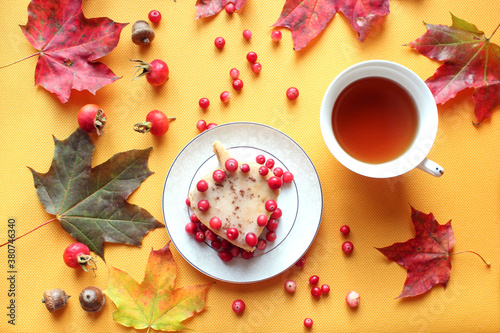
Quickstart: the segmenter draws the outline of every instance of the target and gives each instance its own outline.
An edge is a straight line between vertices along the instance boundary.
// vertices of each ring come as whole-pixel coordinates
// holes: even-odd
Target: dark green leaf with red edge
[[[278,20],[273,26],[278,26],[285,27],[291,30],[295,50],[300,50],[322,31],[337,12],[342,12],[348,19],[353,28],[358,34],[358,39],[363,42],[371,30],[382,21],[385,16],[389,13],[389,0],[286,0],[281,14]]]
[[[174,289],[177,272],[177,267],[169,247],[170,241],[165,247],[156,251],[151,251],[145,271],[145,277],[140,285],[126,273],[114,267],[110,267],[108,287],[104,292],[116,305],[117,309],[113,314],[113,319],[119,324],[137,329],[153,328],[154,330],[173,331],[186,329],[181,322],[193,316],[205,308],[205,302],[208,290],[212,284],[194,285]]]
[[[20,28],[30,43],[40,52],[35,72],[35,83],[56,94],[63,103],[67,102],[71,93],[71,89],[82,90],[87,90],[94,94],[98,89],[119,79],[105,64],[94,61],[109,53],[117,46],[121,31],[126,24],[116,23],[106,17],[86,19],[81,8],[82,0],[32,0],[28,7],[28,23]]]
[[[151,148],[143,150],[133,150],[116,154],[107,161],[93,168],[91,166],[94,147],[87,133],[79,129],[64,141],[56,139],[53,160],[48,173],[39,173],[30,168],[32,172],[37,193],[47,212],[56,216],[64,230],[73,236],[77,241],[87,245],[91,251],[104,258],[104,242],[121,243],[140,246],[143,236],[151,230],[164,226],[145,210],[138,206],[130,204],[126,200],[131,193],[146,179],[152,174],[147,165]]]
[[[247,0],[197,0],[195,5],[196,9],[197,15],[196,19],[200,18],[209,17],[214,15],[218,13],[229,3],[233,3],[235,6],[235,10],[238,11],[242,9],[245,4]]]
[[[389,259],[396,262],[407,269],[407,277],[402,292],[398,298],[420,295],[430,289],[436,284],[441,284],[445,286],[449,280],[451,271],[450,252],[454,246],[455,240],[450,221],[444,225],[439,224],[434,217],[432,213],[426,214],[412,208],[411,207],[412,214],[411,218],[415,229],[415,237],[403,243],[396,243],[387,247],[377,249]]]
[[[500,105],[500,47],[490,42],[491,36],[487,38],[483,32],[477,29],[475,25],[452,15],[452,26],[425,24],[427,32],[419,38],[409,44],[413,48],[428,58],[444,62],[426,82],[433,94],[437,103],[442,104],[454,97],[459,92],[467,88],[474,88],[473,98],[475,107],[474,111],[478,124],[490,117],[494,109]]]

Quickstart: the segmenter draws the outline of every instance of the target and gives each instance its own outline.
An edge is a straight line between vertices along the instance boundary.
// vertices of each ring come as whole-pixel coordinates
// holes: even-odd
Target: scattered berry
[[[255,247],[257,243],[258,240],[256,235],[253,233],[247,233],[245,237],[245,240],[247,244],[251,247]]]
[[[226,232],[226,235],[229,240],[233,240],[237,239],[239,235],[239,231],[236,228],[232,227],[233,228],[228,228]]]
[[[231,15],[232,14],[235,12],[235,5],[232,3],[228,3],[225,7],[225,9],[226,13]]]
[[[165,115],[162,111],[156,110],[151,110],[146,116],[146,121],[144,122],[138,123],[134,125],[134,130],[141,133],[145,133],[149,132],[155,136],[162,136],[168,131],[169,127],[170,121],[175,120],[175,118],[170,118]]]
[[[287,292],[294,293],[296,289],[297,286],[295,281],[291,280],[289,280],[285,282],[285,289]]]
[[[191,222],[195,223],[199,223],[200,221],[197,216],[197,215],[193,213],[193,214],[190,215],[190,218]]]
[[[279,219],[282,215],[282,210],[280,208],[276,208],[271,215],[271,218],[275,219]]]
[[[278,220],[274,219],[270,218],[272,219],[269,219],[266,225],[267,230],[270,231],[276,231],[279,225],[279,224]]]
[[[238,164],[237,160],[233,158],[229,158],[225,163],[225,167],[227,171],[232,172],[236,171],[238,168]]]
[[[259,239],[256,246],[257,249],[262,251],[266,249],[267,245],[267,244],[266,240],[262,239]]]
[[[104,113],[102,109],[98,106],[94,104],[85,104],[80,110],[77,116],[78,123],[81,129],[89,133],[97,133],[98,135],[102,135],[104,126],[106,122],[106,118]]]
[[[211,247],[216,250],[217,250],[217,251],[221,249],[221,241],[218,239],[216,239],[211,242]]]
[[[200,180],[197,184],[197,190],[201,192],[203,192],[207,191],[209,187],[207,182],[204,180]]]
[[[309,279],[309,284],[314,285],[316,285],[319,281],[319,277],[316,275],[312,275]]]
[[[265,156],[263,155],[258,155],[256,158],[256,162],[259,164],[264,164],[266,160]]]
[[[313,322],[311,318],[306,318],[304,321],[304,326],[307,328],[311,328],[313,324]]]
[[[257,61],[257,57],[258,57],[256,53],[254,52],[249,52],[248,54],[247,52],[246,59],[251,63],[255,63]]]
[[[260,73],[260,72],[262,68],[261,64],[257,62],[256,62],[252,64],[251,67],[252,72],[254,72],[256,74]]]
[[[295,265],[299,267],[303,267],[305,265],[306,261],[306,257],[304,256],[299,259],[295,264]]]
[[[233,259],[233,257],[229,251],[227,250],[221,250],[223,251],[219,251],[218,254],[219,257],[222,261],[227,262]],[[222,242],[221,243],[222,245]]]
[[[285,171],[283,174],[283,182],[286,183],[291,183],[293,181],[294,177],[292,173],[288,171]]]
[[[266,240],[270,242],[274,242],[276,240],[277,236],[275,232],[274,232],[271,231],[266,234]]]
[[[161,13],[157,10],[153,10],[149,12],[148,17],[148,18],[152,23],[157,24],[161,21]]]
[[[269,173],[269,169],[265,166],[261,166],[258,171],[261,176],[265,176]]]
[[[211,218],[209,222],[210,227],[214,229],[220,229],[222,226],[222,221],[217,217],[215,216]]]
[[[277,208],[277,204],[275,200],[270,199],[266,201],[265,206],[265,207],[268,212],[272,212]]]
[[[353,250],[353,243],[349,241],[347,241],[342,244],[342,251],[347,254],[351,253]]]
[[[348,305],[352,308],[354,308],[358,306],[360,302],[360,294],[355,291],[351,291],[347,294],[346,299],[346,301]]]
[[[227,103],[229,101],[230,97],[230,93],[227,91],[223,91],[220,96],[220,98],[223,103]]]
[[[225,178],[225,174],[223,170],[218,169],[213,172],[213,177],[214,181],[219,183],[222,182]]]
[[[198,209],[203,212],[209,211],[208,210],[210,207],[210,205],[208,201],[206,200],[200,200],[198,203]]]
[[[214,42],[214,44],[218,49],[222,49],[224,47],[225,43],[225,42],[224,38],[220,37],[217,37]]]
[[[241,90],[243,87],[243,83],[241,79],[235,79],[232,84],[233,88],[236,90]]]
[[[245,259],[249,259],[253,258],[254,254],[254,252],[252,251],[242,251],[241,253],[241,257],[243,257]]]
[[[232,307],[233,311],[238,314],[243,313],[245,309],[245,305],[244,301],[238,299],[233,302]]]
[[[239,73],[240,74],[238,69],[234,68],[233,67],[230,71],[230,75],[232,79],[236,79],[239,77]]]
[[[286,95],[289,100],[294,100],[298,98],[299,94],[299,93],[298,89],[294,87],[287,88]]]
[[[280,178],[276,176],[273,176],[268,179],[268,185],[271,189],[276,190],[277,190],[282,187],[282,182],[281,178]],[[265,168],[264,166],[263,168]],[[260,169],[259,170],[260,172]]]
[[[311,295],[316,298],[321,296],[321,292],[322,293],[320,288],[316,286],[311,289]]]
[[[217,126],[217,124],[215,123],[209,123],[206,128],[208,130],[213,128]]]
[[[195,236],[195,240],[198,242],[204,242],[206,237],[204,232],[200,230],[201,231],[196,232]]]
[[[279,42],[281,40],[282,36],[282,32],[279,30],[273,30],[271,33],[271,37],[274,42]]]
[[[185,199],[187,200],[185,202],[187,206],[190,206],[190,201],[189,197]]]
[[[199,120],[196,125],[197,129],[201,132],[202,132],[207,128],[207,124],[205,120]]]
[[[186,233],[191,234],[189,235],[194,235],[198,230],[197,224],[193,222],[189,222],[185,225],[185,229]]]
[[[266,215],[262,214],[258,216],[257,221],[258,226],[262,226],[261,227],[266,225],[268,221],[268,219]]]
[[[275,161],[271,158],[270,158],[266,160],[265,165],[270,169],[272,169],[274,167],[275,163]]]
[[[217,239],[217,236],[212,230],[208,229],[205,232],[205,238],[210,241],[213,241]]]
[[[279,167],[277,167],[273,169],[273,171],[274,175],[278,177],[282,177],[283,173],[283,169]]]
[[[247,164],[242,164],[240,168],[240,170],[244,173],[248,173],[250,170],[250,166]]]
[[[201,98],[199,101],[199,106],[203,109],[205,109],[209,107],[210,103],[209,99],[207,98]]]
[[[249,30],[245,30],[244,29],[243,34],[244,39],[248,40],[252,38],[252,32]]]
[[[343,225],[340,229],[341,234],[346,235],[348,235],[350,231],[350,230],[349,226],[345,225]]]
[[[325,284],[324,283],[321,287],[321,292],[324,294],[328,294],[330,292],[330,288],[329,285]]]

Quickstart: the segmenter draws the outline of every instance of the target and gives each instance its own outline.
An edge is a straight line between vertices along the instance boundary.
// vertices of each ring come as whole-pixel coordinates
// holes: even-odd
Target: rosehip
[[[90,255],[90,251],[87,245],[80,243],[73,243],[66,248],[63,254],[63,259],[65,263],[68,267],[75,268],[80,267],[86,271],[87,271],[86,267],[85,267],[88,262],[94,262],[94,259]]]
[[[80,110],[77,116],[78,123],[81,129],[89,133],[97,133],[98,135],[102,135],[105,123],[106,123],[106,118],[104,113],[102,109],[98,106],[94,104],[85,104]]]
[[[162,136],[168,131],[169,127],[169,122],[176,119],[173,117],[167,117],[162,111],[156,110],[151,110],[146,116],[146,121],[144,122],[138,123],[134,125],[134,130],[141,133],[145,133],[149,132],[155,136]]]

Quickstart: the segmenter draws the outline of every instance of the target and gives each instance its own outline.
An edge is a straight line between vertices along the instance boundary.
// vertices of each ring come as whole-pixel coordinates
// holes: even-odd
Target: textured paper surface
[[[294,268],[272,279],[249,286],[217,282],[208,293],[206,311],[185,322],[186,326],[198,332],[304,332],[303,319],[310,316],[314,321],[313,331],[416,332],[490,332],[500,330],[500,247],[499,243],[500,183],[500,115],[495,111],[492,118],[475,128],[471,91],[466,91],[439,108],[439,126],[437,138],[429,157],[444,167],[445,173],[439,180],[416,169],[394,179],[371,179],[356,175],[342,166],[332,157],[322,139],[319,124],[319,110],[323,94],[332,79],[345,68],[362,60],[381,59],[395,61],[410,68],[425,80],[440,65],[403,46],[426,32],[422,22],[451,25],[450,13],[475,24],[489,36],[499,23],[500,5],[498,1],[467,1],[463,0],[419,1],[391,0],[390,13],[380,26],[361,44],[345,17],[337,15],[320,35],[300,52],[294,52],[290,31],[282,29],[284,39],[277,45],[270,38],[271,26],[279,16],[285,0],[249,0],[241,13],[230,16],[223,12],[212,18],[196,20],[195,0],[114,1],[88,0],[82,3],[86,17],[106,16],[118,22],[131,22],[146,18],[150,10],[159,9],[164,17],[156,28],[156,38],[149,48],[141,48],[130,41],[131,24],[123,30],[118,48],[102,59],[121,79],[99,90],[95,96],[87,92],[73,91],[68,104],[61,104],[56,96],[34,85],[36,57],[0,70],[0,134],[1,171],[0,240],[7,241],[8,219],[15,218],[15,231],[19,235],[52,218],[39,203],[28,166],[46,173],[52,160],[53,136],[63,140],[77,128],[76,114],[83,104],[96,103],[105,110],[108,120],[103,137],[91,138],[96,146],[94,164],[100,164],[119,151],[154,147],[148,165],[155,173],[130,197],[130,201],[143,207],[163,223],[161,202],[164,182],[170,165],[177,154],[198,132],[195,125],[198,118],[221,124],[234,121],[253,121],[276,127],[297,141],[313,161],[321,180],[324,199],[323,218],[318,235],[307,254],[307,263],[303,269]],[[77,297],[83,288],[92,284],[106,289],[108,276],[106,264],[99,260],[97,277],[66,267],[62,259],[64,248],[73,242],[56,221],[16,242],[15,298],[9,297],[8,248],[0,248],[0,332],[132,332],[112,321],[113,303],[108,301],[100,314],[88,315],[81,310]],[[407,274],[404,269],[388,260],[374,249],[413,237],[409,205],[427,213],[432,211],[441,224],[452,219],[456,240],[455,251],[472,250],[480,253],[493,263],[489,270],[474,255],[463,254],[452,257],[451,279],[445,291],[440,285],[418,298],[397,300]],[[3,0],[0,12],[1,53],[0,64],[5,64],[35,53],[18,26],[27,23],[27,0]],[[150,250],[162,248],[168,240],[166,229],[156,229],[144,238],[142,248],[115,244],[105,245],[107,262],[141,281]],[[162,87],[152,87],[143,79],[132,81],[130,58],[150,61],[160,57],[170,66],[170,79]],[[132,128],[154,108],[177,118],[163,138],[135,133]],[[63,287],[72,297],[64,310],[51,315],[41,302],[44,290]],[[173,249],[179,268],[177,286],[207,283],[213,280],[194,269]],[[330,295],[312,300],[307,279],[314,273],[331,286]],[[350,225],[354,252],[348,258],[340,250],[345,238],[338,231],[342,224]],[[346,306],[344,297],[351,289],[361,293],[361,305],[354,311]],[[244,86],[240,93],[232,90],[229,70],[234,67],[240,70]],[[255,51],[262,66],[260,75],[253,74],[245,57],[248,51]],[[243,299],[247,307],[243,316],[236,316],[230,308],[234,299]],[[285,92],[290,85],[298,88],[301,96],[293,102],[286,99]],[[299,285],[294,295],[285,293],[284,282],[291,277]],[[15,299],[15,326],[8,324],[9,301]],[[219,35],[226,39],[224,50],[217,50],[212,43]],[[231,91],[231,102],[222,105],[218,96],[225,90]],[[205,112],[198,107],[198,99],[208,97],[212,103]],[[241,37],[244,29],[252,30],[253,38],[248,42]],[[491,41],[500,44],[498,31]]]

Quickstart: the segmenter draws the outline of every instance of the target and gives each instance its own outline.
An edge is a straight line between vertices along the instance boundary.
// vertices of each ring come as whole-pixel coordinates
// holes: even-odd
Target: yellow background
[[[293,268],[270,280],[250,285],[239,285],[217,282],[208,293],[206,311],[184,322],[186,326],[197,332],[303,332],[303,318],[310,317],[314,320],[313,331],[365,331],[372,332],[405,331],[500,331],[500,247],[499,243],[500,155],[500,117],[497,112],[479,127],[474,127],[472,91],[467,90],[439,108],[439,128],[437,138],[429,156],[445,168],[445,175],[437,179],[416,169],[394,179],[371,179],[356,175],[342,166],[332,157],[322,139],[318,119],[322,95],[333,78],[345,68],[360,61],[371,59],[391,60],[407,66],[424,79],[432,75],[439,64],[404,46],[426,32],[422,22],[451,25],[450,12],[476,25],[489,36],[499,23],[500,1],[430,0],[391,0],[391,13],[361,44],[345,17],[337,14],[321,34],[300,52],[293,51],[290,30],[282,29],[284,39],[277,45],[270,40],[271,26],[279,16],[285,0],[249,0],[241,13],[230,16],[223,12],[212,18],[195,20],[195,0],[122,0],[116,1],[88,0],[82,5],[86,17],[106,16],[118,22],[131,22],[146,18],[150,10],[159,9],[164,17],[156,29],[157,37],[149,48],[140,48],[130,41],[131,24],[123,30],[118,47],[102,59],[121,79],[99,90],[95,96],[87,92],[73,91],[69,103],[63,104],[52,94],[33,84],[36,57],[0,70],[0,149],[2,161],[0,168],[0,241],[6,241],[8,218],[15,218],[18,236],[51,218],[38,200],[27,165],[40,172],[48,171],[53,155],[53,136],[65,140],[77,127],[76,114],[83,104],[96,103],[105,110],[108,120],[104,136],[92,139],[96,146],[94,165],[101,164],[117,152],[154,146],[148,165],[155,172],[128,200],[143,207],[163,222],[161,200],[164,181],[170,165],[177,154],[198,132],[195,125],[198,118],[219,124],[235,121],[252,121],[270,125],[288,134],[302,146],[315,164],[322,184],[324,199],[323,217],[318,234],[307,255],[307,265],[302,269]],[[124,270],[138,281],[142,280],[150,249],[163,247],[169,239],[165,229],[154,230],[144,237],[142,248],[116,244],[105,244],[107,263],[100,261],[97,277],[66,267],[62,259],[63,250],[74,240],[55,221],[16,242],[16,326],[7,324],[7,248],[0,249],[0,331],[27,332],[133,332],[113,321],[114,304],[109,300],[101,313],[89,316],[80,309],[76,295],[87,285],[107,286],[107,264]],[[441,224],[451,219],[456,239],[455,251],[474,250],[493,263],[489,269],[474,255],[463,254],[452,257],[452,271],[448,287],[437,286],[422,296],[398,300],[407,272],[374,249],[412,238],[414,233],[410,218],[410,205],[427,213],[432,211]],[[2,0],[0,8],[0,64],[6,64],[36,52],[22,34],[18,25],[27,23],[27,0]],[[130,59],[164,59],[170,67],[170,79],[162,87],[154,88],[143,79],[132,81]],[[162,139],[136,133],[131,128],[154,108],[178,118]],[[44,289],[63,288],[73,296],[64,310],[51,315],[41,302]],[[189,265],[171,246],[179,268],[177,287],[214,281]],[[330,294],[317,300],[311,297],[307,280],[314,273],[331,286]],[[342,254],[339,227],[349,224],[355,249],[350,257]],[[245,58],[248,51],[256,51],[263,68],[259,75],[253,75]],[[239,94],[232,91],[229,70],[238,67],[245,87]],[[344,298],[350,289],[361,293],[361,303],[357,311],[347,307]],[[235,316],[230,304],[240,297],[248,306],[243,316]],[[298,87],[301,96],[294,102],[286,100],[285,91],[290,86]],[[283,284],[290,277],[299,285],[294,295],[286,294]],[[227,89],[233,95],[228,105],[222,105],[218,94]],[[224,36],[227,45],[221,52],[212,43],[216,36]],[[204,112],[197,105],[202,96],[212,100],[209,109]],[[242,38],[243,29],[250,29],[254,36],[249,42]],[[500,31],[491,40],[500,44]]]

